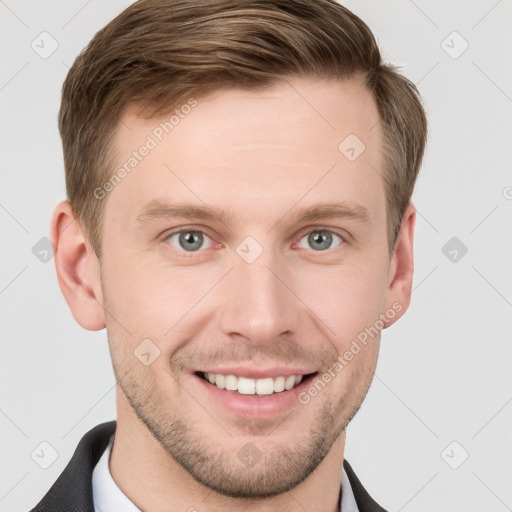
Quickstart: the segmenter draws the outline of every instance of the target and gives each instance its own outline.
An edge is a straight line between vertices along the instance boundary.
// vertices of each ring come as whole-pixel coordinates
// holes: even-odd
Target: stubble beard
[[[368,383],[361,388],[351,385],[339,400],[325,399],[311,425],[302,438],[291,447],[273,442],[275,447],[271,452],[259,450],[257,446],[262,446],[259,440],[266,437],[263,429],[252,443],[237,443],[236,436],[231,437],[236,448],[219,448],[218,440],[209,436],[207,429],[187,420],[187,414],[169,410],[169,401],[162,399],[152,376],[148,379],[134,377],[136,371],[129,371],[118,383],[137,416],[171,457],[201,485],[222,495],[236,498],[261,499],[285,493],[304,481],[321,463],[357,412],[367,393],[373,375],[353,375],[352,384],[361,378]],[[254,434],[259,430],[258,421],[240,420],[239,425],[245,424],[245,430]],[[243,449],[251,450],[258,460],[247,464],[240,455]],[[213,418],[207,415],[207,421],[218,427]],[[323,390],[314,400],[322,399]],[[283,425],[292,420],[284,418]],[[267,438],[272,441],[272,431]],[[233,429],[228,427],[230,434]]]

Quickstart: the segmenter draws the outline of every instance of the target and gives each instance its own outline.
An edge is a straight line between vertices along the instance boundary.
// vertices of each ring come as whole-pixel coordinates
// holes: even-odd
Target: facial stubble
[[[238,419],[235,426],[225,425],[226,437],[232,440],[233,448],[221,448],[218,439],[208,435],[210,426],[217,428],[222,420],[211,415],[203,405],[205,420],[203,426],[196,424],[185,411],[165,399],[160,392],[155,376],[150,367],[145,367],[134,357],[131,363],[125,360],[123,365],[113,353],[113,365],[116,379],[123,393],[136,415],[163,448],[196,482],[222,495],[236,498],[261,499],[284,493],[292,489],[302,482],[319,466],[359,409],[368,391],[373,376],[374,366],[358,367],[344,393],[336,399],[329,398],[328,390],[324,389],[307,405],[297,404],[297,409],[280,423],[276,423],[275,430],[269,429],[269,423]],[[304,427],[304,436],[291,447],[278,442],[273,437],[273,432],[281,431],[291,424],[295,430],[302,422],[296,419],[318,400],[323,400],[310,427]],[[253,436],[252,447],[260,457],[255,464],[244,464],[240,451],[248,442],[237,440],[237,436],[244,436],[245,440],[249,434]],[[177,385],[177,378],[167,371],[169,384],[183,388],[182,383]],[[187,390],[181,389],[181,396],[192,402],[196,401]]]

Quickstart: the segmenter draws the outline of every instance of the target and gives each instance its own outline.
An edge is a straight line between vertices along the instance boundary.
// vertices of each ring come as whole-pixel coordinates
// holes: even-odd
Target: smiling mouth
[[[194,374],[220,389],[230,391],[245,395],[259,395],[259,396],[276,394],[288,391],[296,387],[301,383],[308,381],[315,376],[318,372],[302,375],[292,375],[254,379],[228,374],[228,375],[204,372],[201,371]]]

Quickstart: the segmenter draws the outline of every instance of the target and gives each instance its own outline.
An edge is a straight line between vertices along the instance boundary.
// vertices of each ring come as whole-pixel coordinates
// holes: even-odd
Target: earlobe
[[[413,253],[414,230],[416,217],[416,211],[413,204],[409,203],[403,215],[400,230],[393,253],[389,274],[388,288],[386,298],[386,311],[393,309],[394,313],[392,319],[386,321],[385,328],[389,327],[405,313],[409,306],[411,296],[414,266]]]
[[[55,247],[54,258],[59,285],[62,292],[75,320],[84,328],[90,330],[99,330],[105,327],[102,293],[99,264],[98,260],[86,236],[85,231],[75,218],[72,208],[68,201],[62,201],[55,209],[51,221],[51,239]]]

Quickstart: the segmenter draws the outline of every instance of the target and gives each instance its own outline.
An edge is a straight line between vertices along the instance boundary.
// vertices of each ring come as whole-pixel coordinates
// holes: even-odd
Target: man
[[[99,425],[84,436],[68,466],[34,511],[217,511],[232,510],[383,511],[361,484],[344,456],[346,428],[367,394],[377,362],[381,332],[403,315],[409,304],[413,272],[414,209],[410,201],[425,146],[426,118],[414,85],[383,62],[373,35],[361,20],[333,0],[139,0],[99,31],[71,68],[64,84],[59,122],[64,152],[68,200],[58,205],[50,222],[59,284],[76,321],[89,331],[106,328],[116,381],[117,421]]]

